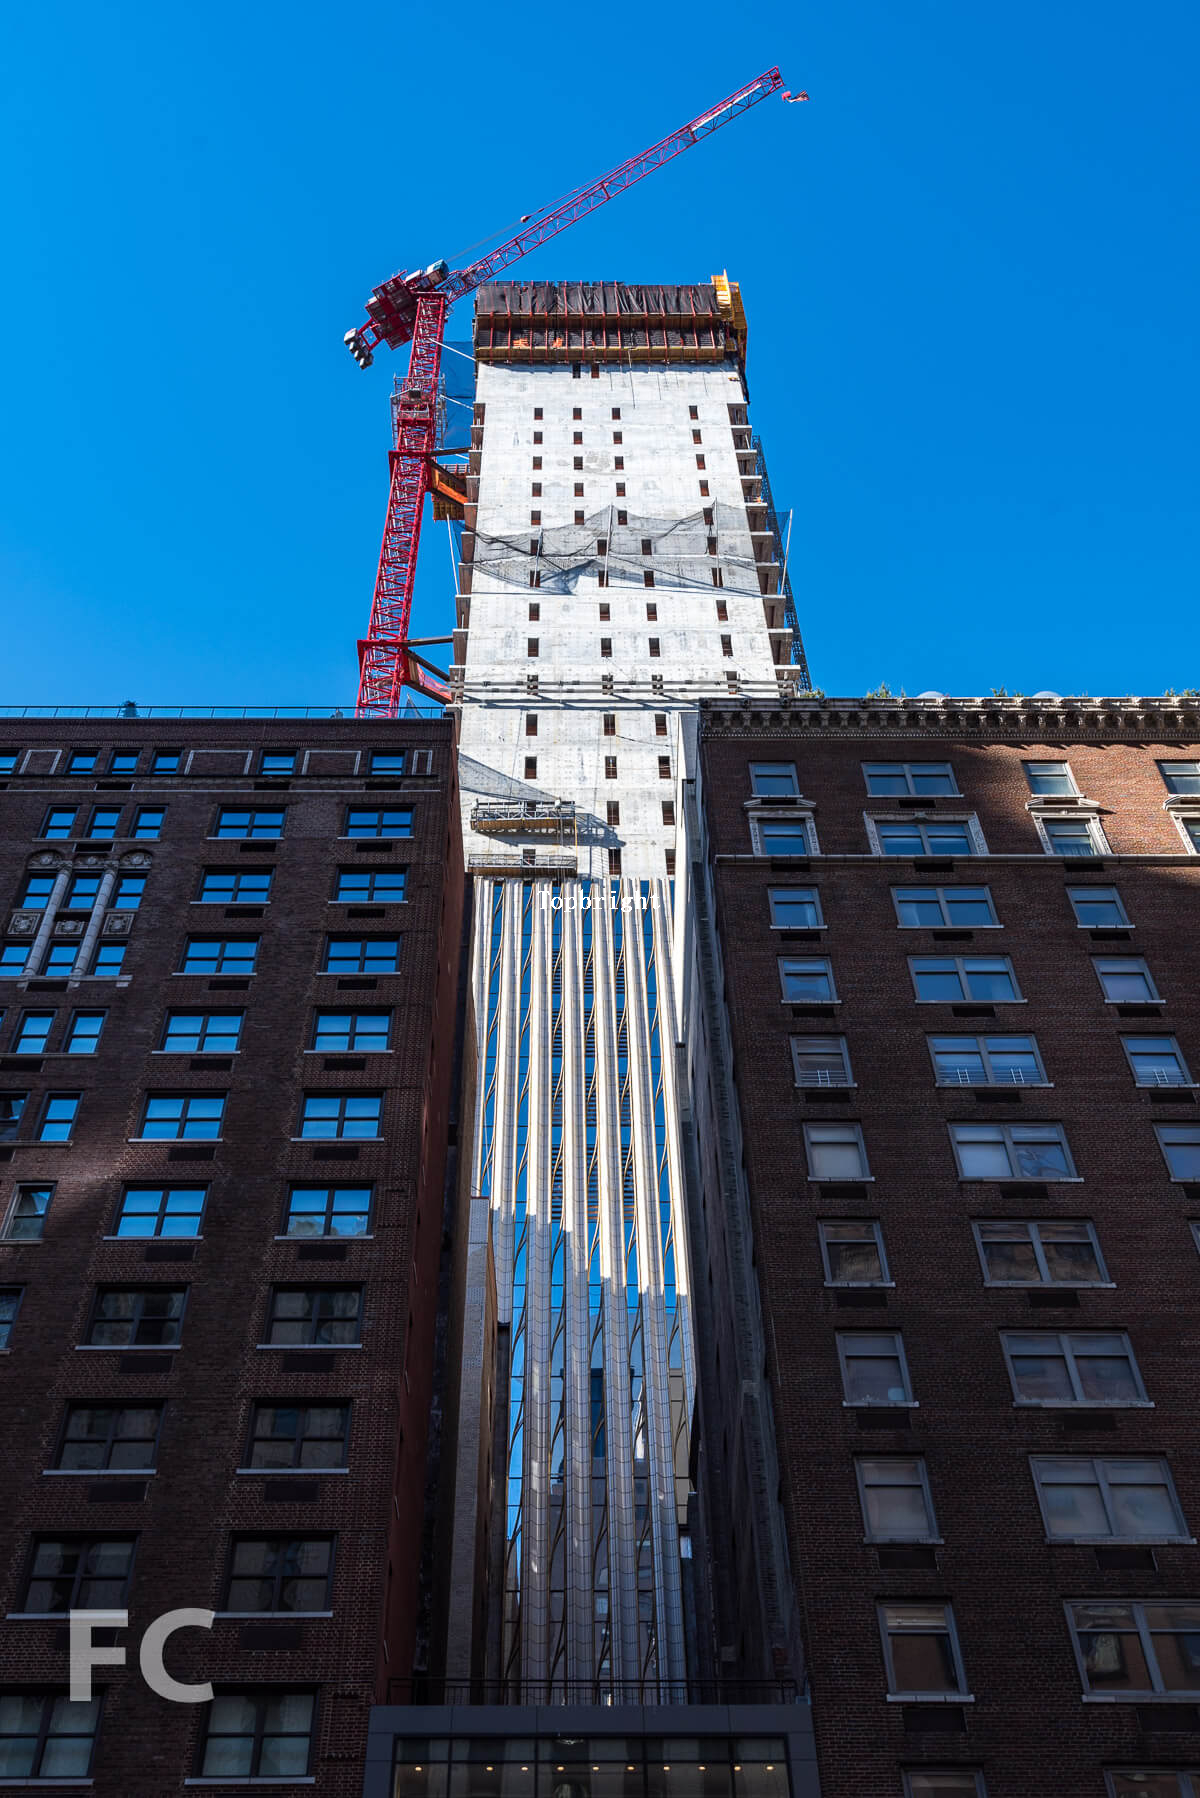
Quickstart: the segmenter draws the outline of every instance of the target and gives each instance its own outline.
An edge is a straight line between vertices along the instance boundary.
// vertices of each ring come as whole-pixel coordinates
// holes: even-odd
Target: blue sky
[[[0,432],[0,580],[7,618],[3,702],[344,703],[354,695],[356,638],[365,630],[385,500],[391,355],[361,375],[340,343],[370,288],[393,271],[454,253],[651,142],[775,62],[810,106],[762,105],[519,266],[529,276],[695,281],[724,266],[741,283],[750,318],[752,417],[765,442],[776,500],[794,508],[792,575],[814,679],[830,693],[869,687],[1129,693],[1200,685],[1197,277],[1200,272],[1195,81],[1200,15],[1188,0],[1014,0],[998,9],[951,0],[843,0],[841,6],[544,11],[474,6],[356,11],[302,1],[178,8],[64,4],[12,14],[0,90],[0,163],[6,171],[3,428]],[[428,526],[416,629],[447,629],[452,589],[444,528]],[[451,332],[468,335],[467,302]]]

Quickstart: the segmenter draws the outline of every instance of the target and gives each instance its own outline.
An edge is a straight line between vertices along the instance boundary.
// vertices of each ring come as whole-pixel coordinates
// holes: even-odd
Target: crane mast
[[[524,229],[462,270],[451,271],[444,261],[414,272],[402,271],[373,291],[366,305],[367,321],[346,334],[345,342],[361,368],[369,366],[378,343],[394,347],[411,341],[409,372],[394,396],[389,499],[367,636],[359,644],[360,677],[356,715],[396,717],[406,685],[440,702],[449,699],[449,683],[416,654],[408,639],[425,494],[442,473],[436,464],[439,378],[446,319],[451,304],[756,104],[784,87],[779,70],[774,67],[659,142],[548,208],[521,221]],[[807,94],[782,93],[786,101],[807,99]]]

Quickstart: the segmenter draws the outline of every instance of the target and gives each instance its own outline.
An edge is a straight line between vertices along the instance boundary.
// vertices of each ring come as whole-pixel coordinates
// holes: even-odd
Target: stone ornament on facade
[[[56,920],[54,927],[54,935],[61,937],[77,937],[82,935],[85,927],[83,920],[72,918]]]
[[[52,851],[44,851],[30,857],[28,864],[30,868],[41,870],[58,870],[68,865],[65,857]]]
[[[152,864],[153,857],[147,852],[143,851],[135,851],[122,855],[119,859],[120,868],[149,868]]]
[[[106,916],[103,927],[103,933],[110,936],[115,935],[126,935],[130,932],[132,923],[132,915],[124,912],[112,912]]]
[[[91,871],[103,869],[108,865],[107,856],[92,853],[75,856],[73,864],[76,869],[85,869]]]
[[[10,916],[9,934],[16,936],[32,936],[36,934],[43,914],[35,911],[17,911]]]

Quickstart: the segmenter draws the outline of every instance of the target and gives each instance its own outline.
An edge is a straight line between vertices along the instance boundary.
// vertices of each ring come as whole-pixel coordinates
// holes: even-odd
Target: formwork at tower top
[[[731,357],[744,366],[747,327],[736,284],[724,281],[707,284],[633,285],[611,282],[491,283],[481,286],[476,295],[475,355],[482,362],[549,362],[714,364]]]

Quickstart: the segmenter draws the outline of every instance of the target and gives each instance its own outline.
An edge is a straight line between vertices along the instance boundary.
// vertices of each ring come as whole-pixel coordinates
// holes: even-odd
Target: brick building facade
[[[358,1793],[370,1704],[411,1671],[422,1604],[419,1577],[464,890],[452,724],[447,720],[133,718],[0,722],[4,934],[0,1034],[0,1499],[6,1547],[0,1616],[0,1779],[94,1782],[97,1791],[144,1798],[196,1781],[275,1777],[281,1790]],[[97,1669],[98,1710],[65,1707],[68,1608],[128,1609],[127,1666]],[[216,1686],[214,1704],[166,1704],[138,1678],[137,1642],[155,1616],[179,1606],[217,1612],[211,1632],[183,1631],[166,1648],[169,1673]]]
[[[824,1798],[978,1794],[993,1798],[1170,1798],[1200,1790],[1200,1373],[1200,1111],[1200,719],[1195,701],[959,701],[707,702],[685,801],[691,821],[686,1021],[693,1127],[704,1178],[691,1224],[707,1364],[700,1370],[710,1507],[729,1660],[760,1637],[794,1665],[804,1645]],[[773,1412],[779,1469],[745,1462],[740,1420],[751,1403]],[[778,1569],[788,1565],[799,1614],[780,1604]]]

